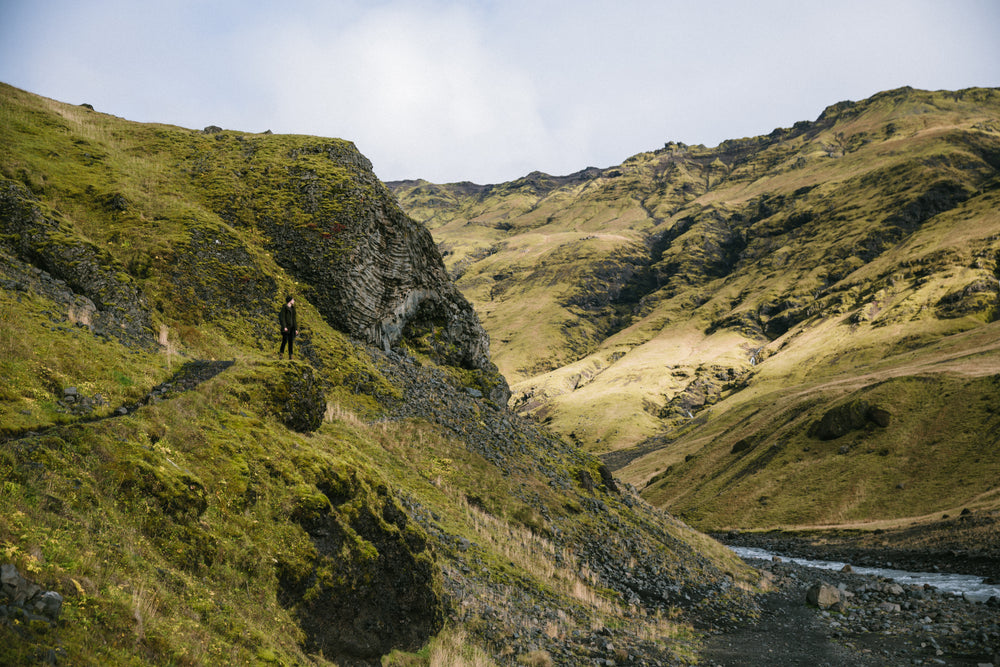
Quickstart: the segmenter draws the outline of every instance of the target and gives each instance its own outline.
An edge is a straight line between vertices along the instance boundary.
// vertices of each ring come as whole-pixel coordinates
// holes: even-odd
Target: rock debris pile
[[[5,563],[0,566],[0,624],[15,626],[20,623],[41,622],[53,624],[58,620],[62,610],[63,598],[58,592],[46,590],[22,576],[13,564]]]

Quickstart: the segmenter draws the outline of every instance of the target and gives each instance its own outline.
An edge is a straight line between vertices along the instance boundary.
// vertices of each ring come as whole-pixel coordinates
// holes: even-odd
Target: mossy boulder
[[[312,432],[319,428],[322,423],[326,409],[326,399],[322,384],[315,371],[310,365],[296,361],[277,363],[262,379],[265,390],[267,409],[289,428],[299,432]]]
[[[311,653],[319,653],[342,664],[377,664],[381,657],[395,650],[416,651],[443,626],[444,613],[439,570],[432,554],[427,549],[427,537],[422,529],[410,521],[387,487],[363,482],[350,485],[357,495],[349,498],[340,495],[331,502],[316,487],[298,492],[293,518],[307,531],[313,547],[299,559],[279,563],[280,601],[294,612],[306,637],[304,647]],[[342,478],[328,484],[320,480],[320,487],[345,491]]]
[[[891,413],[887,410],[872,404],[862,399],[856,399],[834,407],[829,410],[817,421],[810,427],[809,435],[824,440],[832,440],[843,436],[853,431],[861,429],[871,424],[884,428],[888,426],[891,420]]]

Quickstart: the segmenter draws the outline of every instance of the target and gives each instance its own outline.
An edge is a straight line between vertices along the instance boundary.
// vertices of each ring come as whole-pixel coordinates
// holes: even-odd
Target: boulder
[[[23,610],[38,617],[38,620],[56,621],[61,613],[63,598],[59,593],[52,591],[45,591],[38,585],[28,580],[20,574],[15,565],[8,563],[0,565],[0,602],[4,606],[12,606]]]
[[[816,606],[822,609],[827,609],[840,602],[841,598],[840,592],[837,588],[824,583],[819,583],[812,586],[808,589],[806,599],[808,604]]]
[[[871,423],[883,428],[887,427],[891,420],[891,413],[883,408],[871,405],[866,400],[855,399],[829,409],[819,420],[813,423],[809,430],[809,435],[824,440],[833,440],[853,431],[861,429]]]
[[[263,381],[268,391],[267,400],[271,410],[289,429],[304,433],[315,431],[321,426],[326,410],[326,400],[321,381],[311,366],[295,361],[280,366],[277,376],[269,376]]]
[[[35,601],[33,606],[35,613],[39,614],[55,621],[60,615],[63,602],[63,598],[58,592],[52,591],[46,591],[39,597]]]

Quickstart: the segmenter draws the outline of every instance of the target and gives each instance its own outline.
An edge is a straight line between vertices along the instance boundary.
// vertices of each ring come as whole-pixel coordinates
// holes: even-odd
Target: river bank
[[[976,511],[964,510],[955,516],[942,515],[939,520],[886,529],[848,529],[748,531],[732,531],[712,535],[729,546],[756,547],[775,553],[818,560],[838,560],[857,566],[876,567],[928,572],[941,571],[1000,579],[1000,511]]]
[[[1000,665],[1000,600],[978,603],[922,586],[903,586],[888,580],[847,572],[820,570],[781,560],[746,560],[764,574],[771,588],[762,601],[760,617],[746,620],[738,629],[709,637],[701,654],[701,664],[716,667],[737,667],[747,665],[833,667],[844,665],[861,666],[956,665],[963,666]],[[825,609],[807,601],[810,590],[824,584],[837,591],[838,602]]]
[[[762,599],[760,616],[746,619],[735,630],[709,637],[701,654],[701,664],[722,667],[765,664],[773,667],[855,665],[859,666],[948,665],[1000,667],[1000,597],[979,601],[927,585],[903,584],[888,578],[857,573],[858,566],[970,574],[992,582],[1000,573],[996,513],[966,513],[957,517],[893,530],[865,531],[731,532],[714,536],[745,555],[761,548],[786,557],[755,558],[744,555],[744,560],[762,572],[771,590]],[[842,570],[820,569],[789,561],[789,557],[842,561],[850,565]]]

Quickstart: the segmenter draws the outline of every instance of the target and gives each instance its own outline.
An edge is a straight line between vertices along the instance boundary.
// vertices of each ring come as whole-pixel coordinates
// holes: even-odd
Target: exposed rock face
[[[404,340],[416,344],[442,363],[490,372],[500,390],[494,399],[510,396],[506,384],[489,358],[489,338],[470,304],[451,281],[430,232],[403,213],[392,196],[372,172],[370,163],[348,142],[324,142],[294,151],[290,158],[296,161],[286,180],[269,183],[285,196],[293,196],[295,215],[258,210],[255,221],[268,235],[277,261],[306,286],[307,296],[328,322],[347,333],[389,350]],[[336,170],[338,177],[323,174],[326,169]]]
[[[7,182],[0,185],[0,234],[10,235],[7,242],[15,255],[27,260],[35,267],[64,282],[75,296],[61,299],[77,306],[83,320],[94,332],[114,336],[128,346],[153,347],[155,340],[149,306],[135,282],[117,264],[109,254],[93,244],[65,232],[59,221],[45,216],[27,190],[16,184]],[[33,279],[25,273],[24,281]]]
[[[809,434],[822,440],[830,440],[838,438],[852,431],[864,428],[869,422],[884,428],[888,426],[891,420],[891,413],[880,407],[871,405],[866,401],[858,399],[829,409],[820,420],[814,423],[810,429]]]
[[[370,489],[355,471],[329,472],[312,494],[304,492],[291,517],[308,532],[315,550],[311,562],[282,564],[278,567],[282,602],[299,617],[309,652],[318,652],[342,665],[381,665],[381,657],[395,649],[415,651],[443,626],[444,616],[439,569],[427,542],[427,535],[407,518],[386,486]]]

